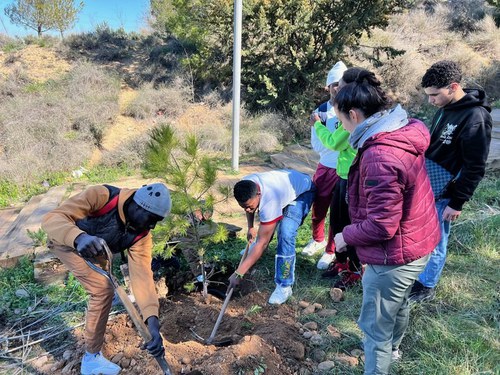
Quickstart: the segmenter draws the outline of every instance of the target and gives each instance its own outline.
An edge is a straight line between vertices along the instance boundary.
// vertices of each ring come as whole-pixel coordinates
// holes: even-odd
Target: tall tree
[[[364,32],[369,33],[372,28],[387,26],[389,15],[402,10],[411,4],[411,0],[377,0],[369,1],[347,0],[244,0],[243,5],[242,69],[243,97],[250,109],[276,109],[295,114],[303,113],[313,107],[306,97],[312,98],[312,87],[338,59],[343,58],[345,47],[356,45]],[[230,86],[231,77],[233,10],[233,0],[151,0],[151,10],[157,28],[162,29],[175,37],[190,51],[194,51],[186,62],[195,70],[197,80],[201,83],[209,82],[225,87]]]
[[[84,4],[83,0],[76,4],[75,4],[73,0],[51,0],[52,12],[51,12],[53,20],[55,27],[60,33],[62,40],[64,37],[63,32],[70,29],[76,20],[79,12],[83,9]]]
[[[74,5],[73,0],[17,0],[4,9],[5,13],[10,19],[12,23],[37,31],[38,37],[41,37],[43,32],[56,29],[60,31],[62,36],[63,31],[67,30],[74,22],[78,13],[83,7],[83,1],[76,6]]]

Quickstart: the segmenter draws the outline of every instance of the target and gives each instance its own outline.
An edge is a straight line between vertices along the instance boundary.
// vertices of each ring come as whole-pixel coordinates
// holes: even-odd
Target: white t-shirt
[[[330,149],[324,146],[317,136],[313,125],[311,128],[311,145],[314,151],[316,151],[320,156],[319,162],[323,165],[329,168],[336,168],[339,152]],[[338,126],[338,119],[335,114],[334,108],[328,100],[327,105],[327,112],[319,112],[319,106],[315,111],[320,117],[322,122],[326,123],[326,126],[330,132],[334,132]]]
[[[251,174],[242,179],[253,181],[258,185],[261,194],[259,206],[259,218],[261,224],[271,224],[281,219],[283,215],[283,209],[297,198],[301,194],[311,189],[311,178],[307,175],[294,170],[278,170],[266,172]]]

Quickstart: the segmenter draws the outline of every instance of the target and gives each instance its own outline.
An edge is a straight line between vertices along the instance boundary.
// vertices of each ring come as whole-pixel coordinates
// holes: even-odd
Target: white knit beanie
[[[168,215],[171,209],[171,201],[170,194],[168,188],[164,184],[160,183],[154,183],[152,184],[146,185],[138,189],[133,196],[133,200],[141,207],[148,211],[164,218]]]
[[[332,68],[327,75],[326,84],[327,87],[331,85],[332,83],[339,82],[343,75],[343,74],[347,69],[346,65],[341,61],[338,61]]]

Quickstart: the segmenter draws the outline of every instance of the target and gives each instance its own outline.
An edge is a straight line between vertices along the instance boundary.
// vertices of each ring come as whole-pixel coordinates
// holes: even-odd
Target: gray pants
[[[392,351],[398,349],[409,322],[409,314],[408,297],[414,282],[425,267],[429,259],[428,255],[406,265],[393,266],[379,265],[367,265],[362,279],[363,291],[363,300],[358,325],[364,333],[365,368],[364,374],[376,375],[389,373]]]

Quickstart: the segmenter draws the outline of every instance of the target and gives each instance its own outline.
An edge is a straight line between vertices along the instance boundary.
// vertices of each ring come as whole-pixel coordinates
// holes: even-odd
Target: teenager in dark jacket
[[[432,251],[439,240],[438,222],[430,183],[426,173],[424,153],[429,144],[430,136],[426,126],[418,120],[408,119],[407,113],[398,105],[391,109],[391,102],[380,87],[380,83],[371,72],[363,70],[354,81],[341,89],[335,99],[335,110],[345,129],[351,133],[349,141],[358,154],[351,167],[348,179],[348,195],[351,223],[335,236],[336,251],[353,245],[362,263],[366,263],[365,273],[362,279],[363,297],[361,312],[358,323],[364,334],[365,374],[388,374],[392,360],[399,357],[399,347],[408,324],[409,313],[408,298],[413,283],[425,266]]]
[[[429,103],[439,108],[431,123],[431,142],[425,156],[457,178],[436,198],[436,206],[440,222],[441,240],[432,254],[430,261],[414,286],[410,298],[410,302],[420,302],[433,299],[435,295],[435,288],[441,275],[446,259],[448,238],[450,231],[450,223],[460,216],[464,203],[470,200],[475,190],[485,173],[485,167],[488,155],[491,138],[492,120],[490,113],[491,109],[487,103],[484,91],[463,89],[460,84],[462,76],[460,69],[457,64],[451,61],[441,61],[432,65],[422,78],[422,86],[429,99]],[[431,182],[435,175],[430,173]]]
[[[86,352],[82,358],[81,375],[114,375],[119,373],[120,367],[105,358],[101,351],[109,313],[114,295],[114,291],[107,278],[91,269],[82,258],[94,258],[103,252],[103,240],[113,253],[128,249],[128,261],[132,291],[153,339],[145,345],[153,356],[163,355],[164,349],[159,329],[159,305],[152,274],[151,265],[152,236],[150,232],[158,222],[169,215],[171,204],[169,191],[164,184],[154,183],[137,189],[122,189],[107,185],[93,186],[67,200],[44,217],[42,227],[47,233],[49,240],[49,248],[76,277],[90,296],[86,315],[85,334]]]

